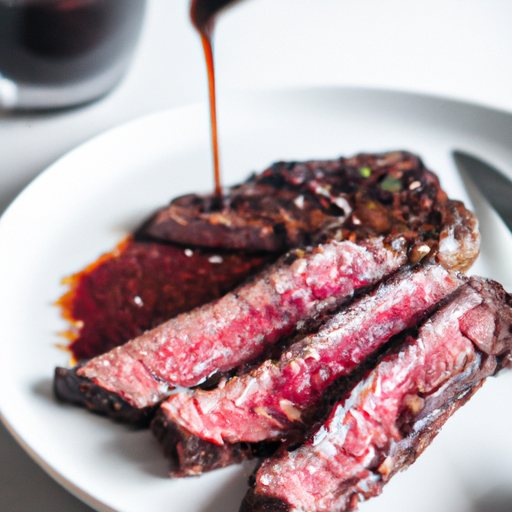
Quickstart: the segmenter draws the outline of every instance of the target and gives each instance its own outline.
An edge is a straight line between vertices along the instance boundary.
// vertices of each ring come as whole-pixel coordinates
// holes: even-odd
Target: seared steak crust
[[[426,253],[425,244],[433,250],[441,239],[455,237],[454,245],[445,245],[452,257],[455,244],[459,243],[460,261],[445,260],[450,268],[463,269],[476,257],[478,247],[475,220],[462,204],[450,201],[440,187],[437,177],[427,169],[418,157],[406,152],[392,152],[380,154],[361,154],[354,157],[325,161],[291,162],[278,162],[259,174],[255,174],[246,183],[230,188],[222,199],[214,195],[189,195],[175,199],[169,206],[158,211],[141,231],[152,237],[195,246],[281,252],[289,248],[311,244],[330,236],[353,240],[363,240],[369,237],[382,235],[392,237],[401,234],[409,239],[413,258],[422,258]],[[469,233],[460,233],[464,225]],[[451,231],[446,230],[449,224],[453,227]]]
[[[222,446],[207,444],[203,443],[201,439],[189,434],[173,423],[168,421],[164,414],[159,409],[151,423],[152,430],[164,449],[164,455],[173,462],[173,469],[171,473],[173,477],[193,476],[201,474],[206,466],[210,470],[218,469],[254,457],[251,446],[246,443],[240,443],[236,445]]]
[[[437,210],[441,217],[441,228],[438,241],[437,251],[435,251],[435,259],[447,269],[463,271],[468,270],[478,255],[479,251],[480,236],[478,229],[478,222],[472,213],[467,210],[461,202],[449,200],[439,206]],[[414,258],[415,251],[419,251],[421,257],[421,246],[416,243],[411,250],[410,257]]]
[[[104,388],[95,384],[89,379],[77,375],[77,371],[81,364],[76,367],[69,369],[59,367],[55,369],[54,382],[54,394],[61,401],[83,406],[95,411],[100,411],[114,420],[140,427],[148,427],[157,407],[154,406],[138,409],[132,406],[117,394],[109,392]]]
[[[280,443],[246,443],[242,442],[222,445],[222,446],[207,442],[196,436],[192,435],[169,420],[162,411],[158,409],[151,423],[151,429],[163,447],[165,457],[171,461],[171,477],[196,476],[208,471],[217,469],[257,457],[268,457],[272,455]]]
[[[249,492],[241,509],[254,512],[275,510],[319,512],[354,510],[359,500],[378,495],[387,481],[398,471],[410,465],[432,440],[446,420],[480,387],[485,379],[509,364],[512,345],[512,318],[511,299],[497,283],[479,278],[470,278],[467,285],[458,289],[452,298],[419,329],[417,336],[406,338],[402,346],[384,358],[348,395],[336,405],[326,423],[301,447],[291,451],[281,450],[279,454],[263,462],[256,475],[255,488]]]

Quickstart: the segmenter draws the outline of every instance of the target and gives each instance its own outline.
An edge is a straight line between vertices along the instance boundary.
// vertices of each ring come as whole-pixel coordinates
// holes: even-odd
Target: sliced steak
[[[435,177],[424,168],[418,158],[406,153],[393,153],[382,155],[361,155],[352,159],[341,159],[332,162],[280,163],[233,190],[230,201],[223,205],[223,215],[231,216],[240,226],[213,223],[214,215],[203,208],[204,220],[210,220],[208,236],[215,238],[216,229],[229,229],[232,234],[248,226],[250,210],[240,216],[241,203],[235,197],[255,198],[247,191],[271,186],[274,195],[292,194],[294,199],[287,208],[272,195],[260,194],[261,201],[266,203],[253,208],[256,231],[259,218],[268,214],[269,223],[274,213],[291,222],[297,212],[310,216],[312,203],[318,204],[320,209],[310,218],[319,220],[307,229],[308,234],[328,227],[327,232],[339,239],[361,240],[371,232],[386,234],[411,229],[407,239],[411,245],[411,260],[416,261],[435,245],[437,238],[441,241],[440,262],[447,268],[463,268],[471,262],[477,250],[474,219],[461,204],[447,200]],[[231,290],[267,263],[276,259],[281,252],[252,253],[222,249],[222,237],[217,242],[218,248],[212,249],[166,242],[148,233],[164,225],[155,221],[140,228],[135,236],[128,237],[111,252],[103,255],[81,271],[64,279],[69,291],[58,301],[63,316],[71,325],[64,335],[70,341],[69,348],[77,362],[92,358],[134,338],[174,316],[216,299]],[[330,201],[338,208],[350,199],[349,208],[358,203],[356,217],[347,216],[341,231],[336,228],[343,217],[336,216],[335,222],[324,226],[320,220],[335,213],[327,207]],[[281,224],[277,220],[271,233],[279,232]],[[193,223],[186,228],[190,236],[203,236],[190,234]],[[405,203],[411,200],[412,214]],[[162,217],[169,213],[168,208],[162,210]],[[394,222],[384,220],[389,213]],[[397,190],[397,183],[398,178],[403,190]],[[297,243],[307,237],[295,237]],[[410,234],[419,233],[416,241]],[[196,286],[199,278],[203,286]]]
[[[221,217],[215,208],[200,206],[201,214],[198,223],[188,221],[186,217],[172,220],[171,225],[181,225],[184,233],[194,233],[190,239],[170,236],[174,241],[217,247],[281,251],[292,245],[323,241],[330,250],[316,249],[304,258],[302,249],[298,250],[252,282],[214,302],[177,317],[135,338],[123,346],[93,359],[80,368],[56,369],[54,386],[57,397],[121,419],[140,417],[126,408],[134,407],[143,412],[142,419],[175,386],[196,386],[211,376],[252,360],[274,343],[293,332],[296,325],[333,307],[352,295],[355,289],[375,284],[407,261],[415,264],[421,260],[437,261],[449,269],[465,270],[478,255],[479,237],[476,220],[460,202],[448,200],[435,175],[426,169],[420,159],[404,151],[377,155],[365,155],[333,161],[277,164],[232,192],[228,207],[223,203]],[[252,245],[253,234],[247,238],[245,228],[259,227],[267,212],[259,209],[268,204],[273,233],[284,243],[267,247]],[[159,237],[152,227],[168,225],[153,219],[139,230],[138,237]],[[310,212],[306,228],[296,221],[298,212]],[[265,230],[260,230],[257,239],[268,240]],[[309,257],[312,263],[304,271],[303,264]],[[283,222],[276,220],[275,211],[284,218]],[[283,193],[289,198],[283,203],[280,198]],[[328,259],[335,254],[336,263]],[[252,197],[261,197],[254,204]],[[225,226],[229,235],[222,235]],[[241,224],[234,222],[240,216]]]
[[[200,384],[216,372],[223,372],[254,359],[268,347],[293,332],[298,323],[326,313],[353,296],[355,290],[375,284],[405,263],[407,257],[399,240],[395,241],[397,250],[384,246],[382,239],[371,239],[360,243],[332,241],[308,251],[295,250],[253,280],[216,301],[179,316],[121,346],[93,359],[75,371],[77,379],[87,378],[91,383],[117,395],[130,405],[138,409],[151,407],[166,397],[174,386],[190,387]],[[58,396],[66,401],[71,397],[61,388],[69,386],[72,376],[65,375],[58,369],[56,376],[55,389]],[[101,407],[101,402],[90,403],[85,395],[78,395],[74,402],[82,402],[93,410],[110,413],[112,406]],[[84,389],[83,381],[79,386],[73,385],[73,389]]]
[[[493,375],[504,366],[509,366],[512,346],[512,299],[496,282],[473,278],[455,292],[454,296],[420,328],[417,336],[408,336],[401,347],[386,357],[336,405],[327,421],[303,446],[291,451],[281,450],[279,454],[263,462],[255,477],[255,486],[244,499],[240,512],[306,511],[313,512],[354,511],[359,501],[380,494],[384,485],[398,471],[410,465],[434,438],[443,424],[481,385],[487,376]]]
[[[315,407],[319,405],[326,390],[339,378],[348,375],[393,336],[416,325],[435,305],[464,282],[462,278],[438,265],[428,265],[414,270],[404,269],[369,294],[353,302],[329,319],[316,334],[309,335],[287,348],[278,361],[268,360],[250,372],[234,378],[212,390],[188,390],[172,395],[160,406],[168,422],[173,422],[187,433],[187,443],[191,434],[216,444],[281,440],[293,430],[302,430],[307,427]]]
[[[241,442],[237,443],[218,445],[206,442],[200,438],[189,433],[168,419],[159,407],[151,423],[151,429],[164,448],[164,454],[171,462],[171,469],[170,476],[175,477],[196,476],[205,472],[210,471],[258,457],[270,457],[281,444],[276,442],[252,443]]]
[[[437,177],[427,169],[418,157],[406,152],[391,152],[380,154],[361,154],[354,157],[325,161],[279,162],[242,184],[228,190],[221,200],[215,195],[188,195],[176,199],[167,207],[160,210],[141,228],[140,232],[152,237],[195,246],[281,252],[289,248],[316,243],[327,236],[355,241],[381,235],[393,237],[401,233],[409,239],[413,258],[421,258],[430,251],[437,252],[437,245],[444,240],[440,253],[447,252],[446,262],[450,268],[463,269],[468,267],[478,252],[476,221],[461,203],[450,201],[440,187]]]

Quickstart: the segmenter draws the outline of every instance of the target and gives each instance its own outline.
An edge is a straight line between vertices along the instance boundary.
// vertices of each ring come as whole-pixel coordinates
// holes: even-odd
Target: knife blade
[[[461,173],[469,177],[474,183],[482,194],[497,212],[512,233],[512,181],[504,174],[490,164],[475,156],[455,149],[452,154],[458,168]]]

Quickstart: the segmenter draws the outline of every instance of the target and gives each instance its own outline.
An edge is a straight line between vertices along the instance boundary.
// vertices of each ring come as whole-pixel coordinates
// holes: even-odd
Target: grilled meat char
[[[327,421],[299,448],[289,451],[285,449],[263,462],[256,474],[254,487],[247,493],[240,512],[264,512],[284,511],[326,512],[354,510],[359,501],[380,494],[383,487],[395,473],[412,464],[436,435],[446,420],[473,395],[487,377],[510,365],[512,344],[512,299],[498,283],[480,278],[470,278],[419,329],[416,335],[406,337],[401,346],[389,354],[335,406]]]
[[[55,370],[54,380],[53,384],[55,396],[61,401],[84,406],[95,412],[99,412],[118,421],[140,427],[147,427],[155,414],[157,407],[156,405],[149,406],[141,408],[135,408],[125,400],[118,394],[110,392],[103,387],[93,383],[89,378],[77,376],[77,371],[82,367],[84,363],[80,363],[71,369],[58,367]]]
[[[443,256],[447,267],[464,271],[478,254],[478,243],[474,217],[458,202],[449,200],[440,187],[437,177],[427,169],[418,157],[406,152],[391,152],[379,154],[361,154],[354,157],[325,161],[291,162],[279,162],[240,185],[230,188],[222,199],[214,195],[190,195],[177,198],[167,207],[159,210],[140,231],[155,238],[196,246],[282,252],[292,247],[314,244],[329,237],[354,240],[363,240],[371,236],[395,236],[402,233],[410,242],[411,258],[418,260],[437,242],[444,244]]]
[[[200,384],[216,372],[223,372],[250,361],[262,353],[265,349],[293,331],[297,324],[325,313],[352,296],[355,290],[375,284],[405,263],[406,254],[383,246],[382,239],[371,239],[360,243],[332,241],[307,251],[295,250],[256,278],[216,301],[174,318],[127,343],[93,359],[77,369],[68,372],[57,369],[55,384],[56,395],[67,401],[82,402],[92,409],[112,415],[113,408],[104,392],[101,400],[90,401],[89,397],[98,395],[97,386],[113,394],[113,400],[119,403],[119,397],[133,407],[142,411],[155,405],[167,396],[170,389],[176,386],[188,387]],[[91,382],[69,385],[73,382],[73,371],[77,379],[86,378]],[[78,396],[65,390],[71,387],[79,392]]]
[[[170,476],[176,478],[181,477],[198,476],[205,472],[214,470],[255,458],[261,457],[265,458],[271,456],[281,444],[280,442],[245,443],[247,442],[216,444],[207,442],[183,429],[169,419],[162,409],[158,408],[151,422],[151,428],[153,433],[162,445],[165,457],[171,461],[171,467]]]
[[[412,269],[403,269],[372,292],[354,301],[326,321],[316,333],[308,335],[286,348],[279,360],[268,359],[258,367],[240,376],[236,376],[212,390],[184,390],[169,397],[160,407],[170,421],[174,421],[182,430],[216,444],[247,442],[254,443],[284,438],[295,430],[302,430],[309,424],[315,408],[320,404],[327,389],[341,377],[347,376],[393,336],[413,327],[440,301],[464,282],[461,277],[436,264]]]

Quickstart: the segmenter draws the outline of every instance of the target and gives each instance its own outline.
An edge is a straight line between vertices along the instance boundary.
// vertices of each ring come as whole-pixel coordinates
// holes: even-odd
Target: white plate
[[[246,488],[246,468],[235,466],[196,478],[170,480],[159,446],[148,431],[134,431],[75,407],[57,404],[50,395],[53,367],[69,363],[67,355],[56,348],[57,332],[66,327],[52,304],[61,294],[60,280],[108,250],[154,208],[183,192],[209,189],[212,185],[206,106],[201,105],[156,114],[109,131],[64,156],[39,177],[15,201],[0,221],[0,310],[4,312],[0,328],[0,406],[3,420],[28,452],[65,487],[98,510],[170,512],[236,512]],[[398,93],[340,89],[308,90],[245,94],[220,102],[220,136],[225,184],[233,183],[279,159],[325,158],[365,151],[408,149],[421,155],[428,166],[439,173],[443,185],[452,197],[470,202],[449,155],[453,148],[473,151],[512,175],[512,116],[467,104]],[[490,380],[468,405],[453,417],[435,442],[409,471],[395,477],[381,496],[361,506],[361,511],[444,511],[497,509],[485,497],[498,489],[510,503],[512,476],[512,423],[511,374]],[[492,211],[477,197],[474,206],[482,222],[483,252],[472,272],[512,283],[510,257],[512,246],[510,235]]]

